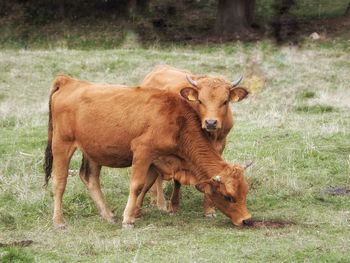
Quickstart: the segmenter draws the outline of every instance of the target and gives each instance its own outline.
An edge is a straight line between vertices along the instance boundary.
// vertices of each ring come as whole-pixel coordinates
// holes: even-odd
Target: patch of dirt
[[[35,242],[32,240],[22,240],[20,241],[15,241],[11,243],[0,243],[0,247],[27,247],[33,244]]]
[[[257,221],[253,221],[249,224],[244,227],[251,228],[274,228],[272,229],[283,228],[294,224],[291,222],[279,220],[255,220]]]
[[[350,195],[350,189],[346,187],[328,187],[324,189],[320,192],[336,196],[345,195]]]

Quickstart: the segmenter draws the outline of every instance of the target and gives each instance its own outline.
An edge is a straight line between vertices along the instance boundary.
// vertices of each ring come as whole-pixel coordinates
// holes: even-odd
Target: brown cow
[[[187,99],[189,103],[197,113],[201,120],[201,125],[212,144],[218,153],[222,154],[226,143],[226,138],[233,125],[233,120],[232,113],[229,106],[229,102],[236,102],[245,98],[248,93],[243,87],[236,87],[242,79],[240,79],[231,83],[221,77],[199,76],[193,75],[191,72],[171,67],[167,65],[160,65],[147,75],[141,85],[142,88],[156,88],[169,91],[182,96]],[[162,183],[162,177],[158,177],[156,182],[152,189],[152,202],[156,203],[161,210],[167,210],[166,203],[163,192]],[[169,209],[172,212],[177,212],[179,208],[179,196],[180,184],[174,180],[174,188]],[[215,215],[215,209],[209,198],[204,196],[204,213],[206,217],[211,217]]]
[[[71,78],[67,76],[59,76],[54,80],[50,98],[50,104],[48,142],[45,159],[46,183],[50,179],[52,169],[54,200],[54,208],[53,221],[55,227],[61,227],[65,225],[62,208],[62,198],[67,180],[69,163],[74,151],[78,148],[83,152],[85,159],[81,177],[86,185],[102,216],[109,221],[113,220],[113,215],[107,206],[99,184],[99,175],[101,166],[118,167],[127,167],[132,165],[132,171],[128,201],[124,211],[123,227],[132,227],[140,211],[144,196],[159,175],[159,171],[164,174],[181,171],[185,167],[191,175],[190,183],[195,184],[198,190],[205,192],[216,206],[226,215],[230,218],[233,224],[240,225],[249,222],[250,215],[246,206],[246,197],[248,190],[248,186],[244,178],[242,170],[239,166],[232,166],[224,162],[208,141],[200,128],[198,117],[191,107],[181,98],[168,92],[152,89],[130,88],[122,88],[110,85],[96,84]]]

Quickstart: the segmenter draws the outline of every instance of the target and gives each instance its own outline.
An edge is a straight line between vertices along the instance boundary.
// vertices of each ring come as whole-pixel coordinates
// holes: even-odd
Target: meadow
[[[0,262],[350,262],[350,195],[346,189],[350,189],[350,46],[348,41],[339,39],[317,43],[306,42],[298,47],[277,47],[268,41],[246,44],[240,43],[220,45],[185,47],[131,47],[106,50],[74,50],[64,49],[38,50],[0,50]],[[159,211],[149,204],[149,196],[145,201],[142,218],[137,221],[135,229],[125,230],[121,228],[122,213],[127,201],[130,169],[115,169],[103,168],[101,178],[103,191],[117,218],[116,224],[110,224],[99,217],[98,212],[77,173],[81,157],[76,152],[71,165],[71,172],[64,197],[64,211],[68,226],[65,230],[54,230],[52,224],[53,199],[50,185],[44,189],[43,156],[47,140],[48,98],[51,82],[56,74],[65,73],[77,78],[100,82],[135,85],[156,65],[163,63],[204,74],[219,74],[235,80],[242,73],[247,75],[257,69],[266,81],[264,87],[254,90],[248,99],[231,105],[235,116],[235,126],[229,136],[224,156],[227,161],[241,163],[255,162],[245,172],[249,183],[248,206],[254,220],[269,220],[287,223],[278,227],[241,228],[233,226],[228,218],[217,211],[217,218],[207,219],[203,217],[201,194],[192,187],[183,187],[180,214],[172,215]],[[171,183],[165,189],[167,196],[171,191]]]

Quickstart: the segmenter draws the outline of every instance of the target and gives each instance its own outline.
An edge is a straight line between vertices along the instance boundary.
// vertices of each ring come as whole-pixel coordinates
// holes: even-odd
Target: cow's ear
[[[234,87],[230,89],[230,101],[235,102],[237,102],[243,100],[249,93],[245,88],[241,87]]]
[[[206,194],[212,194],[212,193],[217,191],[221,184],[220,181],[221,181],[221,177],[219,176],[214,176],[213,178],[203,181],[195,185],[196,189]]]
[[[189,87],[187,87],[180,90],[180,92],[181,96],[187,100],[190,101],[197,101],[198,99],[198,91],[196,89]]]
[[[213,190],[212,188],[212,184],[209,182],[205,182],[197,184],[195,186],[197,190],[205,194],[211,194]]]

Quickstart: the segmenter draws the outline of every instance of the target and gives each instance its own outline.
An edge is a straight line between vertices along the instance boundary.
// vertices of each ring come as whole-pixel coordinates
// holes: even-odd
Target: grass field
[[[124,49],[88,51],[60,50],[41,51],[1,50],[0,55],[0,244],[0,262],[350,262],[350,195],[332,195],[327,192],[332,187],[350,187],[350,42],[340,40],[326,43],[305,43],[301,48],[287,47],[278,48],[265,41],[254,44],[236,44],[217,46],[198,46],[192,49],[176,47],[165,49]],[[51,218],[53,205],[51,186],[44,190],[43,157],[47,136],[47,106],[50,84],[55,74],[62,73],[93,81],[136,85],[156,64],[165,63],[199,73],[221,74],[233,79],[250,70],[253,59],[266,79],[266,85],[243,102],[232,105],[236,122],[229,136],[225,154],[226,161],[244,163],[253,160],[255,165],[247,169],[246,176],[251,188],[248,199],[248,206],[255,220],[285,221],[290,223],[283,228],[235,228],[226,217],[219,213],[216,219],[205,219],[202,214],[202,195],[191,187],[183,188],[181,211],[178,215],[169,215],[149,206],[149,198],[145,202],[143,217],[137,221],[135,229],[130,231],[121,229],[122,214],[128,195],[129,169],[102,169],[102,188],[117,216],[117,223],[112,225],[102,220],[75,170],[79,168],[80,154],[75,155],[71,166],[72,172],[64,198],[64,212],[69,228],[59,231],[53,230]],[[5,245],[20,240],[33,240],[32,244],[27,247]],[[169,196],[171,188],[169,184],[165,190]]]

